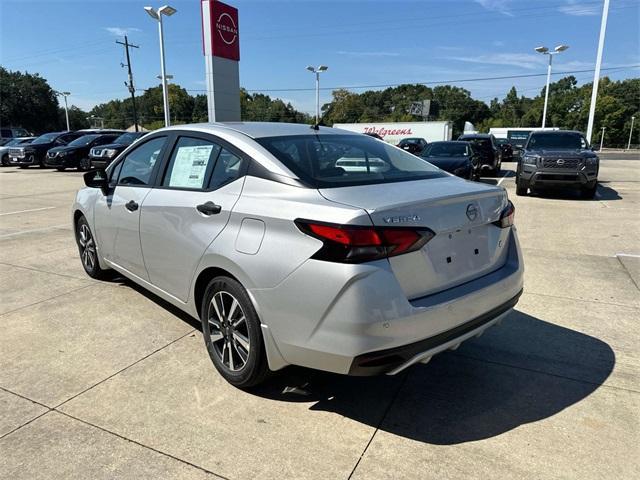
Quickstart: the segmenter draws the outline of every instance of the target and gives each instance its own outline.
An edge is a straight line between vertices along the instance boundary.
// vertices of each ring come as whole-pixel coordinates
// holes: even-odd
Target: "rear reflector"
[[[299,219],[295,223],[301,231],[323,242],[323,247],[314,254],[312,258],[321,260],[345,263],[359,263],[394,256],[419,250],[430,240],[435,236],[434,232],[427,228],[381,227],[373,227],[331,224]]]

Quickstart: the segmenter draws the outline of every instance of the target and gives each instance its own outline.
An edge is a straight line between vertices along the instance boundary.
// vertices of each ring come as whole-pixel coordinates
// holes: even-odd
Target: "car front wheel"
[[[96,244],[90,228],[84,216],[81,216],[76,223],[76,240],[83,268],[90,277],[97,279],[104,279],[107,275],[108,271],[101,268],[99,264]]]
[[[582,188],[581,193],[582,198],[587,199],[592,199],[595,197],[597,190],[597,182],[591,187]]]
[[[527,181],[522,180],[518,175],[516,178],[516,195],[521,196],[525,196],[527,195],[529,186]]]
[[[221,276],[213,278],[206,289],[201,308],[202,331],[206,347],[213,363],[220,374],[231,384],[240,388],[248,388],[263,382],[269,373],[258,315],[244,287],[234,279],[226,276]]]

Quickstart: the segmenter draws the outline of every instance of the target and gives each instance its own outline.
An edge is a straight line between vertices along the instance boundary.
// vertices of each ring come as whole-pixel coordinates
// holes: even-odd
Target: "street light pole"
[[[630,144],[631,146],[633,128],[634,124],[635,116],[632,116],[631,121],[631,125],[629,137],[627,148],[627,150],[630,150]]]
[[[604,137],[605,133],[605,127],[602,127],[602,131],[600,145],[599,151],[602,152],[603,146]]]
[[[599,39],[592,91],[589,113],[586,137],[587,140],[590,144],[592,134],[595,114],[595,110],[597,98],[600,73],[602,56],[603,52],[606,30],[609,6],[609,0],[604,0],[603,11]]]
[[[59,96],[64,96],[65,110],[66,123],[67,131],[70,131],[70,125],[68,111],[67,96],[69,96],[71,92],[64,92],[54,91],[55,94]]]
[[[316,78],[316,120],[315,124],[319,126],[320,118],[320,101],[319,97],[320,85],[320,73],[326,71],[329,67],[321,65],[316,68],[312,66],[307,66],[306,69],[315,74]]]
[[[153,18],[158,21],[159,35],[160,50],[161,70],[163,94],[164,114],[165,126],[170,126],[170,114],[168,96],[168,92],[165,62],[164,46],[163,25],[162,15],[170,16],[177,12],[177,10],[170,6],[166,5],[161,7],[157,11],[152,7],[144,7],[145,11]]]
[[[545,93],[545,98],[544,102],[542,124],[542,128],[545,128],[546,123],[546,119],[548,104],[549,90],[552,67],[552,62],[553,56],[560,53],[565,50],[569,48],[567,45],[558,45],[553,51],[549,51],[547,47],[542,46],[534,48],[537,52],[549,56]]]

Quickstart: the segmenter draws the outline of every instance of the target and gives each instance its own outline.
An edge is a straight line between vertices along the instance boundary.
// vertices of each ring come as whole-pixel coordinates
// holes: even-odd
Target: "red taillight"
[[[428,228],[373,227],[329,224],[297,219],[296,224],[300,230],[307,234],[323,241],[323,246],[312,258],[329,261],[348,263],[359,263],[394,256],[419,250],[436,234]]]
[[[501,228],[506,228],[511,226],[514,224],[515,214],[515,208],[511,201],[509,201],[507,207],[505,207],[501,213],[500,219],[492,223]]]

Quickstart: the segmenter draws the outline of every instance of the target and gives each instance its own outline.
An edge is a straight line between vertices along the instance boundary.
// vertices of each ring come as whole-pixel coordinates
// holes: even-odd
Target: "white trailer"
[[[452,122],[446,121],[438,122],[425,122],[371,123],[336,123],[332,127],[359,133],[374,133],[378,135],[385,141],[394,145],[399,143],[401,139],[415,137],[420,138],[424,138],[427,142],[451,140],[452,136]]]
[[[549,127],[545,128],[537,127],[501,127],[499,128],[490,128],[488,133],[493,135],[497,138],[508,139],[513,146],[523,147],[530,133],[534,131],[547,130],[551,131],[560,129],[557,127]]]

